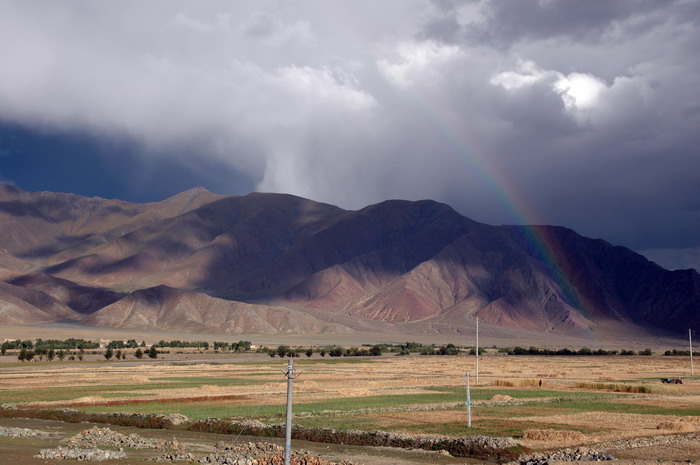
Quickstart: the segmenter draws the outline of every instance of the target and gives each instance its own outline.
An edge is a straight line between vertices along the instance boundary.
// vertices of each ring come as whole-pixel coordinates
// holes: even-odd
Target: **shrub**
[[[277,356],[281,358],[287,356],[290,351],[290,349],[288,346],[284,345],[280,345],[277,349]]]
[[[585,382],[577,382],[575,386],[581,389],[604,390],[628,393],[647,393],[660,392],[659,390],[655,390],[653,387],[645,385],[639,385],[616,383],[607,383]]]
[[[440,347],[437,351],[438,355],[458,355],[459,353],[459,349],[451,343],[448,344]]]
[[[339,347],[334,347],[327,353],[332,357],[339,357],[343,355],[343,349]]]

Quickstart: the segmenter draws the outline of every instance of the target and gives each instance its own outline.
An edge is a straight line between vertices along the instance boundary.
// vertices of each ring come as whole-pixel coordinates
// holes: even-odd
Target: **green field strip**
[[[169,382],[149,382],[140,384],[120,385],[76,386],[69,386],[58,388],[52,388],[20,389],[0,391],[0,403],[17,403],[39,401],[60,401],[92,396],[98,396],[117,391],[133,395],[154,390],[184,389],[215,385],[220,386],[244,386],[268,383],[264,380],[255,380],[240,378],[212,378],[184,377],[178,380]]]
[[[496,395],[507,395],[517,400],[521,399],[534,398],[582,398],[591,397],[591,392],[549,390],[541,389],[527,389],[507,388],[471,388],[471,396],[472,400],[489,400]],[[461,393],[466,400],[466,386],[432,386],[424,389],[431,391],[454,393]]]

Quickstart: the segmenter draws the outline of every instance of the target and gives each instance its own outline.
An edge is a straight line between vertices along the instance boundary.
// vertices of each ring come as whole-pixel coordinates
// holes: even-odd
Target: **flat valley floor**
[[[479,434],[513,437],[525,447],[538,451],[583,446],[611,454],[618,459],[638,463],[689,461],[700,464],[700,377],[691,376],[687,358],[667,356],[509,356],[493,353],[481,356],[477,381],[474,356],[443,356],[321,357],[317,354],[294,360],[298,376],[294,383],[294,424],[342,429],[379,430],[416,435],[445,435],[458,437]],[[210,351],[171,351],[155,360],[136,360],[131,354],[124,360],[109,362],[99,355],[90,355],[81,361],[19,363],[15,357],[0,357],[0,404],[36,409],[73,408],[87,412],[179,413],[193,420],[208,417],[254,419],[267,423],[283,423],[287,384],[284,374],[287,361],[259,354],[215,354]],[[319,444],[304,446],[337,459],[345,457],[360,463],[481,463],[477,461],[422,452],[390,451]],[[11,461],[11,450],[22,450],[26,459],[44,446],[35,439],[0,437],[0,463],[31,463]],[[86,429],[86,425],[8,418],[0,419],[0,426],[18,426],[47,431],[57,428],[68,434]],[[174,436],[195,434],[187,431],[132,429],[142,435]],[[467,426],[466,373],[470,373],[472,427]],[[660,378],[683,378],[683,385],[662,384]],[[212,442],[214,437],[201,433],[204,442]],[[118,460],[113,463],[139,463],[143,462]],[[50,463],[46,458],[36,463]]]

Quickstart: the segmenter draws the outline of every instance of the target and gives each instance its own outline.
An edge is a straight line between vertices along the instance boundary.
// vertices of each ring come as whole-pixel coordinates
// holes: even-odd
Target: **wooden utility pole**
[[[694,376],[693,357],[692,338],[692,331],[693,330],[689,329],[689,346],[690,360],[691,372],[691,376]]]
[[[476,321],[476,374],[476,382],[478,386],[479,380],[479,319],[477,316]]]
[[[287,378],[287,394],[286,417],[286,426],[285,443],[284,462],[285,465],[290,465],[291,447],[292,417],[292,404],[293,382],[295,375],[293,364],[293,360],[290,358],[288,362],[287,370],[285,374]]]
[[[467,410],[468,422],[468,426],[470,429],[472,425],[471,418],[471,407],[470,386],[470,374],[468,370],[466,374],[467,397]]]

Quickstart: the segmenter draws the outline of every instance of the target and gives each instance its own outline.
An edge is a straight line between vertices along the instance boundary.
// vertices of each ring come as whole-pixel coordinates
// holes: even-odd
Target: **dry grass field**
[[[479,383],[475,383],[474,356],[387,356],[376,358],[322,358],[318,354],[294,360],[299,375],[294,384],[295,422],[300,425],[456,436],[479,434],[514,437],[526,447],[541,450],[583,445],[607,451],[622,459],[696,460],[700,455],[700,377],[689,377],[689,366],[685,358],[658,356],[568,356],[564,357],[485,355],[480,358]],[[275,424],[283,421],[286,395],[285,360],[247,354],[207,356],[195,352],[188,354],[168,354],[157,360],[107,362],[96,355],[81,362],[1,363],[0,403],[37,408],[75,408],[89,412],[181,413],[192,419],[211,417],[252,419]],[[465,374],[471,372],[472,428],[467,428]],[[683,385],[662,385],[661,377],[684,377]]]

